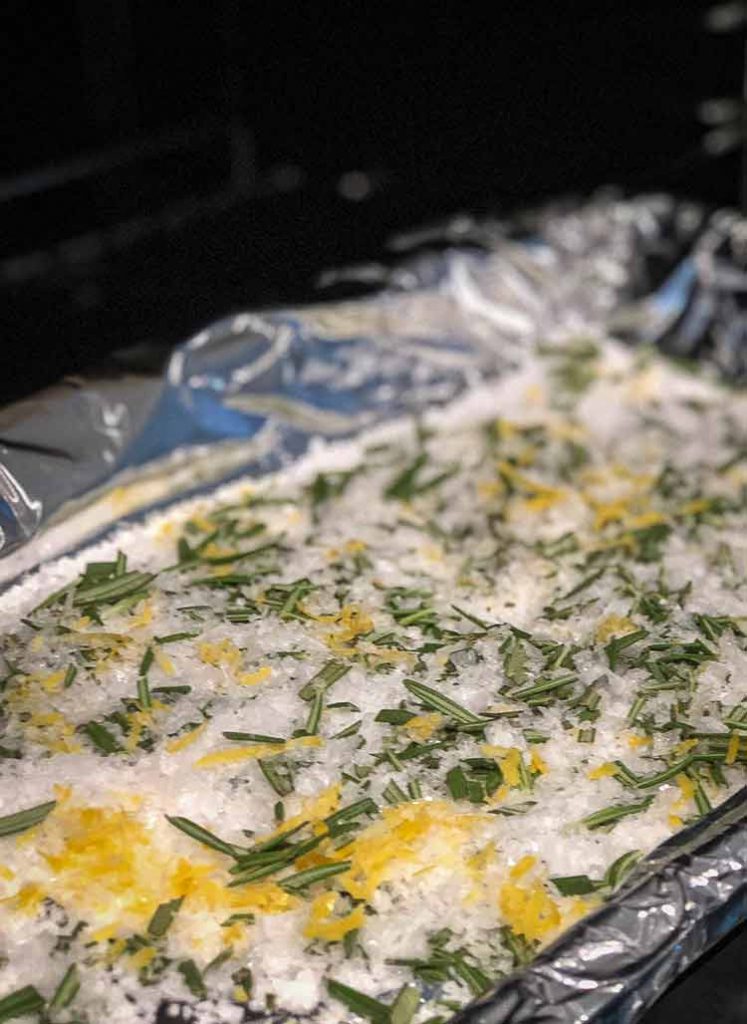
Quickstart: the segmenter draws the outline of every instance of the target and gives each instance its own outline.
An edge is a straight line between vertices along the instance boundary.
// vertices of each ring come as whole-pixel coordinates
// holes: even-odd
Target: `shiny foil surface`
[[[208,327],[174,351],[161,377],[132,374],[64,383],[0,411],[0,585],[105,533],[110,528],[237,476],[270,473],[303,455],[313,437],[347,438],[378,423],[450,401],[465,390],[510,368],[533,341],[570,332],[606,332],[634,344],[654,344],[673,357],[706,361],[737,386],[747,378],[747,225],[739,216],[658,195],[624,199],[604,193],[582,204],[558,203],[510,219],[478,222],[465,216],[394,240],[389,263],[329,273],[324,283],[358,280],[381,288],[366,298],[294,309],[241,314]],[[527,1022],[633,1022],[681,972],[747,916],[747,788],[643,860],[617,894],[523,968],[454,1017],[454,1024],[523,1024]]]

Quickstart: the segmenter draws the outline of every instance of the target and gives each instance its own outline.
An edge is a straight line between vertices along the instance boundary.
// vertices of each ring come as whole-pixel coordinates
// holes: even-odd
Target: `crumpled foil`
[[[236,476],[268,473],[301,456],[313,437],[343,438],[391,418],[450,401],[469,386],[504,372],[533,341],[575,330],[608,332],[636,344],[654,344],[676,358],[706,360],[734,383],[747,379],[747,223],[731,212],[714,212],[661,195],[624,199],[606,193],[582,204],[560,203],[505,220],[475,221],[465,216],[393,240],[393,263],[330,272],[321,284],[356,283],[381,290],[362,299],[235,316],[205,329],[173,353],[162,375],[127,373],[111,378],[69,381],[0,412],[0,583],[124,522]],[[527,1022],[633,1022],[689,964],[747,916],[747,788],[645,858],[615,897],[559,938],[527,966],[455,1016],[454,1024],[523,1024]]]

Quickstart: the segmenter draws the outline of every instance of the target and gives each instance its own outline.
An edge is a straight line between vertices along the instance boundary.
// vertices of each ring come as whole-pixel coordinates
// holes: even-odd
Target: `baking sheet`
[[[268,473],[300,457],[314,436],[341,438],[398,416],[449,401],[470,386],[504,372],[533,340],[573,331],[606,330],[637,344],[656,344],[675,357],[708,361],[736,385],[747,376],[747,274],[747,230],[735,213],[706,211],[662,195],[625,200],[604,194],[582,205],[558,204],[505,221],[475,222],[466,217],[395,240],[396,264],[366,268],[366,280],[378,279],[383,291],[363,300],[235,316],[205,329],[174,352],[162,377],[132,375],[67,383],[2,411],[0,420],[0,581],[6,584],[43,561],[99,536],[111,527],[236,476]],[[743,790],[694,826],[670,840],[639,865],[622,891],[540,954],[535,961],[456,1016],[455,1024],[588,1021],[633,1022],[683,969],[747,916],[747,790]]]

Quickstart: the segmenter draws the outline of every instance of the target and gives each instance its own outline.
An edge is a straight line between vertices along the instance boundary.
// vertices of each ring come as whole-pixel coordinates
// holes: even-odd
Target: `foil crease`
[[[465,389],[509,369],[532,342],[574,331],[610,333],[634,344],[651,344],[678,358],[706,361],[735,384],[747,378],[747,224],[736,215],[657,195],[626,199],[605,193],[583,203],[558,203],[509,218],[477,221],[464,216],[394,239],[388,261],[326,274],[321,286],[355,282],[380,290],[359,300],[323,302],[304,308],[240,314],[204,329],[174,352],[162,375],[126,374],[68,382],[0,411],[0,581],[6,581],[122,522],[236,476],[270,472],[300,456],[314,437],[342,438],[392,418],[450,401]],[[519,971],[455,1016],[453,1024],[523,1024],[527,1022],[631,1024],[681,972],[747,916],[747,788],[693,826],[670,839],[641,863],[620,892]]]

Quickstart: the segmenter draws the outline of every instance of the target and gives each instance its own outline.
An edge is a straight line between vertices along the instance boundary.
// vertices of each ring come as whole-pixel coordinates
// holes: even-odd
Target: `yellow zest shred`
[[[323,790],[317,795],[304,800],[298,813],[286,819],[276,828],[270,832],[257,838],[257,842],[264,842],[277,836],[304,823],[309,823],[315,826],[315,831],[324,831],[323,820],[338,809],[341,791],[341,786],[338,782]]]
[[[611,762],[607,762],[601,764],[587,772],[587,777],[591,780],[597,780],[603,778],[616,776],[618,770],[617,766]]]
[[[156,948],[147,946],[138,950],[129,956],[128,962],[128,966],[135,970],[139,970],[147,966],[153,960],[156,955]]]
[[[65,671],[61,670],[39,678],[38,680],[41,686],[49,693],[53,693],[59,690],[65,677]]]
[[[242,653],[228,638],[214,643],[205,642],[198,644],[198,655],[201,661],[214,667],[226,667],[235,672],[241,663]]]
[[[153,616],[153,610],[151,602],[145,598],[138,606],[139,610],[137,614],[132,616],[128,622],[129,628],[136,628],[145,627],[151,624]]]
[[[627,741],[628,745],[633,749],[637,749],[641,747],[650,746],[653,742],[652,737],[642,735],[632,734],[628,736]]]
[[[548,774],[549,770],[547,764],[537,750],[533,749],[530,756],[530,765],[533,770],[538,773],[544,775]]]
[[[405,732],[413,739],[417,741],[427,741],[436,731],[441,725],[443,721],[443,717],[437,713],[429,713],[410,719],[405,725]]]
[[[602,643],[607,641],[614,636],[619,636],[636,631],[638,627],[633,621],[628,618],[614,614],[610,614],[599,621],[596,628],[595,635],[598,642]]]
[[[328,616],[315,616],[317,621],[336,624],[338,628],[324,636],[324,641],[333,652],[345,656],[355,651],[349,645],[360,636],[372,631],[374,627],[373,619],[357,605],[345,605],[338,613]]]
[[[311,939],[320,939],[328,942],[339,941],[347,934],[362,927],[365,921],[364,906],[358,906],[351,912],[343,916],[335,917],[334,912],[338,897],[336,892],[323,892],[313,900],[309,916],[303,931],[305,937]]]
[[[667,522],[667,517],[662,513],[654,511],[650,511],[632,517],[625,523],[629,531],[645,529],[651,526]]]
[[[442,562],[444,559],[444,553],[442,548],[435,544],[426,544],[419,549],[419,553],[425,560],[433,562]]]
[[[676,757],[682,757],[698,746],[698,739],[688,739],[680,742],[673,747],[673,752]]]
[[[236,888],[228,888],[229,875],[221,857],[200,860],[174,859],[173,853],[154,840],[153,831],[137,818],[134,808],[76,806],[64,799],[38,828],[34,846],[50,874],[38,883],[26,884],[8,902],[18,911],[34,913],[47,896],[89,922],[95,942],[143,931],[158,906],[167,899],[184,898],[184,939],[197,948],[202,945],[205,913],[224,916],[240,911],[268,914],[285,913],[298,905],[297,899],[272,882],[263,881]],[[218,935],[219,946],[226,936]]]
[[[727,765],[731,765],[735,763],[740,750],[740,736],[733,732],[729,739],[725,758],[725,762]]]
[[[502,783],[489,799],[489,803],[495,806],[505,801],[508,796],[510,791],[508,786]]]
[[[524,397],[529,404],[540,405],[545,402],[545,392],[541,385],[537,384],[531,384],[526,387],[524,393]]]
[[[194,743],[202,734],[206,727],[206,723],[203,724],[180,736],[175,737],[167,741],[164,746],[167,753],[171,754],[178,753],[186,749]]]
[[[0,903],[8,903],[13,909],[29,915],[35,915],[44,899],[47,899],[47,893],[37,884],[31,883],[23,886],[14,896],[1,900]]]
[[[205,533],[212,533],[216,528],[217,524],[209,518],[201,514],[197,514],[192,516],[190,521],[200,530]]]
[[[677,808],[683,807],[694,798],[695,790],[693,781],[684,773],[681,773],[676,776],[675,781],[679,788],[681,793],[681,797],[676,802],[673,806]]]
[[[56,711],[44,713],[32,713],[26,724],[26,731],[31,739],[54,754],[70,754],[79,753],[83,748],[76,736],[76,726],[61,713]]]
[[[384,808],[380,819],[368,826],[340,853],[334,852],[334,859],[351,860],[351,868],[339,877],[339,884],[355,899],[370,900],[381,885],[414,872],[420,873],[440,867],[454,871],[463,870],[467,867],[463,849],[485,819],[480,814],[459,814],[450,802],[421,800]]]
[[[497,761],[507,787],[516,787],[521,785],[521,765],[523,761],[522,754],[519,748],[498,746],[487,744],[481,744],[481,752],[486,757],[492,757]]]
[[[476,491],[479,498],[484,501],[489,501],[499,496],[505,492],[505,488],[502,482],[498,480],[491,480],[487,481],[478,481],[476,485]]]
[[[243,747],[237,747],[216,751],[206,755],[195,762],[194,766],[200,768],[210,768],[239,763],[243,761],[272,756],[302,747],[319,747],[324,743],[320,736],[302,736],[277,744],[260,744]]]
[[[157,648],[154,651],[154,661],[158,668],[166,675],[173,676],[175,672],[174,664],[170,657],[161,650]]]
[[[207,558],[223,558],[239,554],[235,549],[220,545],[214,542],[210,542],[202,551],[202,555]]]
[[[499,461],[498,466],[499,472],[513,484],[523,495],[523,507],[528,511],[544,511],[567,499],[569,495],[565,489],[550,486],[529,477],[519,471],[510,463],[506,461]]]
[[[623,521],[628,513],[628,501],[621,499],[610,502],[602,503],[598,503],[591,499],[591,503],[594,509],[594,515],[593,526],[594,530],[599,531],[603,530],[608,524]]]
[[[530,941],[546,940],[554,935],[560,929],[562,921],[558,905],[549,895],[540,881],[529,885],[519,885],[512,882],[506,882],[500,887],[498,902],[500,913],[508,925],[518,934]]]
[[[684,515],[695,515],[709,511],[712,506],[712,499],[708,498],[701,498],[692,500],[684,504],[679,510],[679,514]]]
[[[273,670],[268,666],[263,666],[253,672],[241,672],[237,674],[237,680],[241,685],[250,686],[256,685],[265,681],[271,676]]]
[[[166,520],[157,527],[155,535],[157,539],[162,540],[170,539],[174,534],[176,527],[174,521]]]
[[[525,855],[510,869],[509,876],[511,880],[515,881],[523,877],[533,869],[537,863],[537,857],[533,855]]]

